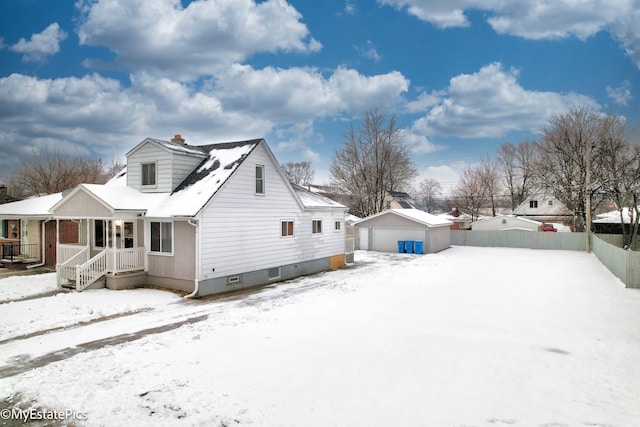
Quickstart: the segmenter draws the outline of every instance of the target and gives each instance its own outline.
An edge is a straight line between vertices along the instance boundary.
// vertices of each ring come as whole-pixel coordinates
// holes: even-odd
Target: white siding
[[[338,233],[334,229],[335,220],[343,220],[343,211],[336,210],[306,212],[302,210],[284,182],[263,145],[259,145],[239,167],[203,212],[201,220],[201,279],[203,280],[327,257],[344,253],[344,223]],[[265,166],[265,195],[255,195],[255,168],[257,164]],[[294,237],[281,238],[281,220],[294,220]],[[319,235],[312,235],[312,219],[322,219],[323,233]]]
[[[150,142],[138,148],[127,160],[127,185],[137,190],[144,192],[170,192],[188,176],[202,161],[202,157],[173,153],[151,142]],[[142,164],[156,162],[156,186],[153,187],[141,186],[141,176]]]

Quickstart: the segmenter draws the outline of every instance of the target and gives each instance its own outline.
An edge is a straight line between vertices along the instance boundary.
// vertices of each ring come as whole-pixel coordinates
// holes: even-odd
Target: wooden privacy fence
[[[505,247],[554,250],[569,250],[586,251],[586,233],[569,233],[531,232],[515,230],[505,231],[463,231],[451,230],[451,245],[464,246],[495,247]],[[600,261],[604,265],[629,288],[640,288],[640,252],[636,251],[625,250],[607,241],[616,241],[615,237],[605,235],[601,237],[592,233],[591,238],[592,251]]]

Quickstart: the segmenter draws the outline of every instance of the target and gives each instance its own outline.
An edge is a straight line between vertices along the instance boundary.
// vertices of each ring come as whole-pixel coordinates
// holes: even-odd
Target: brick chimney
[[[177,134],[171,139],[171,143],[172,142],[180,144],[186,145],[185,139],[179,134]]]

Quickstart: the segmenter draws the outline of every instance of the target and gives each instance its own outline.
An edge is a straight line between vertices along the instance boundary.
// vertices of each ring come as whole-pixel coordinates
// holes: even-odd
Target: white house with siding
[[[471,229],[475,231],[481,230],[500,231],[518,230],[525,231],[539,231],[542,224],[541,222],[525,218],[512,215],[507,215],[503,216],[499,216],[486,218],[476,221],[471,224]]]
[[[56,220],[75,219],[83,229],[76,245],[60,245],[58,273],[60,283],[80,289],[92,286],[119,288],[147,285],[179,290],[193,297],[232,291],[345,266],[345,216],[347,207],[289,183],[264,139],[213,144],[204,146],[190,146],[177,134],[171,141],[147,138],[127,153],[127,169],[105,185],[80,185],[52,208]]]

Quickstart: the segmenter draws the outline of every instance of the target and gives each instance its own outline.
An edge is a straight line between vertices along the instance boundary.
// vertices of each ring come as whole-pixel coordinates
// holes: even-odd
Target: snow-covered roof
[[[319,194],[313,192],[306,189],[301,186],[295,184],[291,184],[298,197],[301,201],[305,208],[343,208],[346,210],[347,208],[343,205]]]
[[[438,216],[430,214],[421,210],[415,209],[388,209],[368,217],[355,222],[356,225],[368,220],[384,215],[394,214],[420,223],[425,225],[434,227],[439,226],[448,226],[452,224],[452,222]]]
[[[614,224],[621,224],[620,213],[617,209],[606,213],[596,215],[597,219],[593,220],[592,222],[601,224],[605,223]],[[622,211],[623,220],[625,224],[629,224],[632,216],[635,217],[635,214],[628,207],[624,207]]]
[[[474,224],[479,223],[497,221],[499,221],[505,218],[509,218],[509,219],[529,224],[539,226],[543,224],[538,221],[512,215],[502,215],[504,216],[499,216],[484,218],[474,222]]]
[[[82,184],[79,186],[85,189],[110,207],[117,211],[138,211],[143,212],[147,210],[149,206],[153,206],[165,201],[169,193],[142,193],[132,188],[113,185],[91,184]]]
[[[254,140],[215,144],[210,146],[206,158],[199,167],[190,174],[173,192],[160,203],[148,209],[147,216],[160,217],[195,216],[213,196],[251,152],[264,140],[259,138]]]
[[[22,217],[42,217],[46,218],[51,217],[50,209],[63,198],[62,193],[56,193],[54,194],[30,198],[23,200],[0,205],[0,216],[8,219]]]
[[[176,142],[163,140],[154,138],[146,138],[142,142],[132,149],[126,154],[127,157],[137,150],[142,146],[150,142],[154,143],[160,146],[169,151],[176,153],[188,155],[193,155],[197,156],[202,157],[206,156],[206,151],[204,146],[194,146]]]

